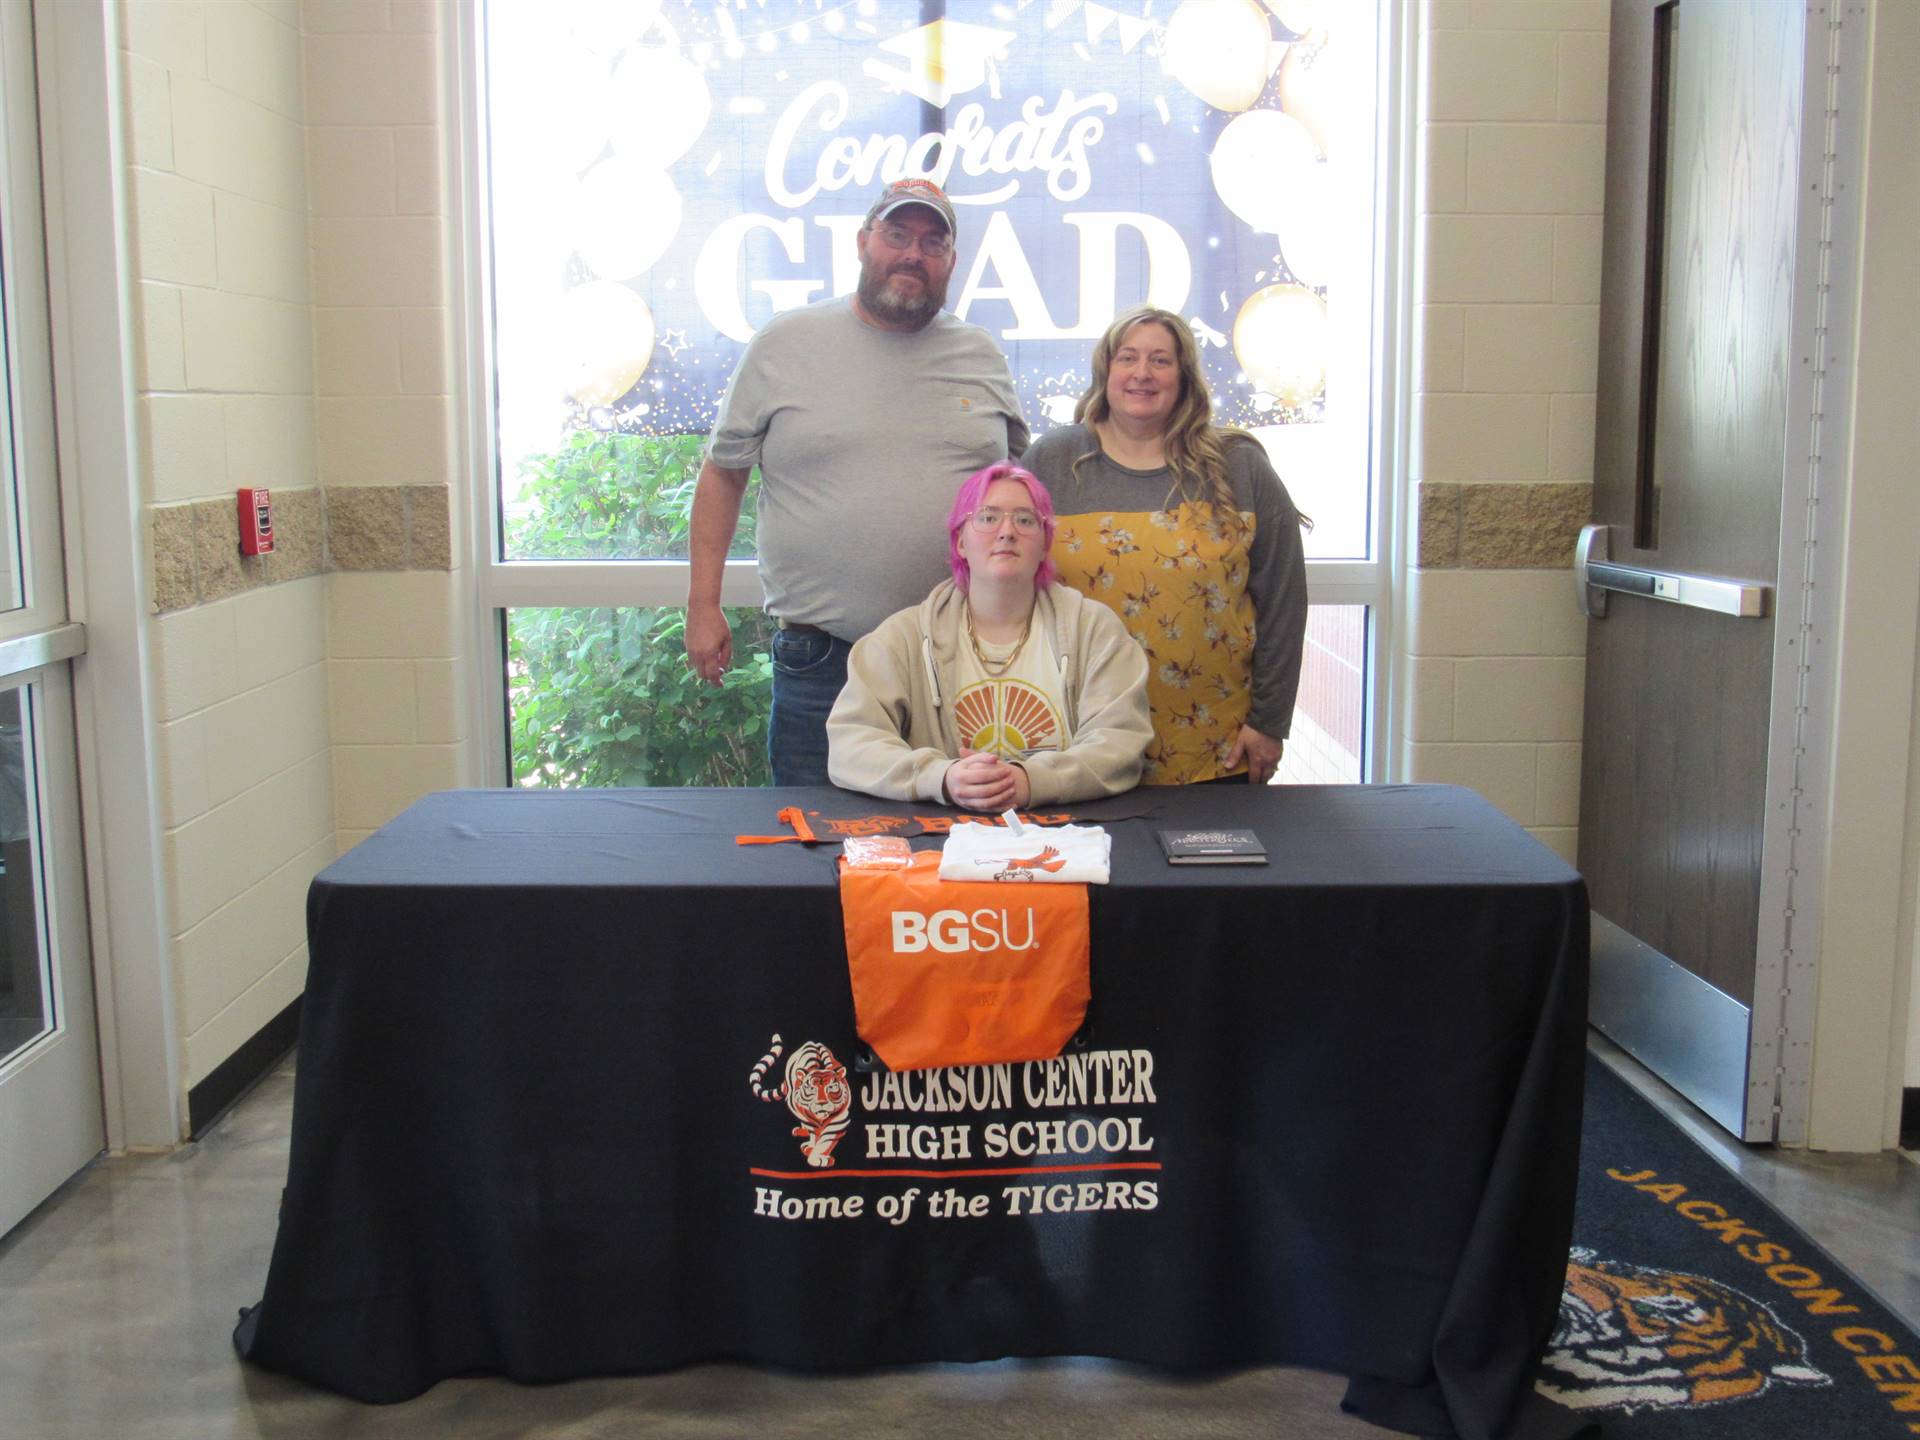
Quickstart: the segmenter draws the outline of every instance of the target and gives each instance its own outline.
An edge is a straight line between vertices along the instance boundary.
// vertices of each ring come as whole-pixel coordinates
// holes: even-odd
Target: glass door
[[[99,1061],[84,897],[70,661],[84,650],[84,629],[68,619],[54,431],[31,8],[0,5],[0,324],[5,366],[0,372],[0,1234],[9,1229],[103,1146]]]

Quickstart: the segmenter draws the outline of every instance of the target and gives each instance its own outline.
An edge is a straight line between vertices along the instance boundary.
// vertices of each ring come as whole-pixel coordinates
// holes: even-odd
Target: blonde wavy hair
[[[1075,406],[1074,421],[1092,428],[1110,417],[1107,388],[1112,358],[1132,329],[1144,323],[1158,323],[1172,336],[1180,379],[1180,393],[1163,432],[1166,460],[1180,495],[1209,502],[1219,522],[1235,530],[1243,524],[1227,471],[1226,444],[1232,440],[1259,443],[1243,429],[1213,425],[1211,399],[1194,336],[1185,321],[1176,314],[1144,303],[1121,312],[1093,347],[1090,384]],[[1071,462],[1077,479],[1080,464],[1098,452],[1096,448]]]

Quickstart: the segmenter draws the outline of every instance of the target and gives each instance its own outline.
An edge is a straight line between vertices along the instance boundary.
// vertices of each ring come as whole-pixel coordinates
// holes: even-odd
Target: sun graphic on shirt
[[[1061,729],[1059,713],[1039,689],[1021,680],[988,679],[964,689],[954,704],[954,717],[960,740],[969,749],[991,752],[1006,757],[1057,747]]]

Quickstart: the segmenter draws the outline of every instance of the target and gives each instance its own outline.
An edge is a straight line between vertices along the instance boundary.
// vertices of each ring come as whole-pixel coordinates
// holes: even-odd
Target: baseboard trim
[[[302,997],[296,997],[293,1001],[188,1092],[189,1139],[197,1140],[297,1045]]]

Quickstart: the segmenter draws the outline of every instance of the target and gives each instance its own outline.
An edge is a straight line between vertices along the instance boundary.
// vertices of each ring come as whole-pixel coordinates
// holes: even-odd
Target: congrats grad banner
[[[585,0],[547,5],[491,0],[486,25],[491,227],[503,462],[553,448],[570,428],[656,435],[705,433],[747,341],[777,312],[852,292],[860,276],[855,237],[881,185],[907,175],[931,177],[954,201],[960,230],[947,307],[1000,341],[1035,431],[1071,418],[1095,341],[1118,310],[1145,300],[1190,318],[1222,421],[1258,430],[1298,492],[1308,435],[1344,418],[1363,426],[1371,236],[1372,38],[1368,8],[1311,0],[999,0],[846,0]]]

